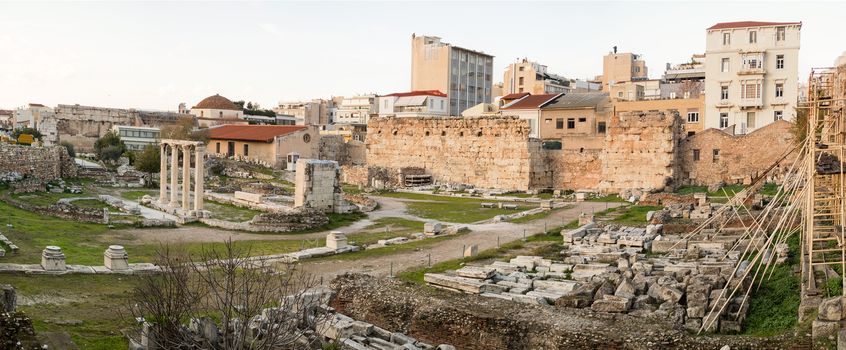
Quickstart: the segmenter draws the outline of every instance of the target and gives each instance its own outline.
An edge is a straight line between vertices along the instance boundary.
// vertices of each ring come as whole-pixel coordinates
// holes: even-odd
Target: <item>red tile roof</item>
[[[217,94],[216,95],[210,96],[200,101],[197,105],[191,108],[198,109],[209,109],[232,110],[240,110],[233,102],[226,98]]]
[[[29,106],[32,107],[46,107],[42,104],[36,103],[29,103]]]
[[[728,22],[718,23],[711,27],[707,28],[707,30],[727,29],[732,28],[744,28],[749,27],[768,26],[789,25],[793,25],[797,24],[801,25],[801,22],[770,22],[748,21],[741,21],[737,22]]]
[[[288,134],[306,129],[306,126],[284,125],[223,125],[221,126],[209,129],[209,139],[216,139],[261,142],[272,142],[275,137]]]
[[[503,107],[501,109],[505,110],[516,109],[533,109],[538,108],[560,96],[563,96],[563,94],[543,94],[541,95],[531,95]]]
[[[512,93],[501,97],[502,100],[511,100],[518,99],[531,94],[527,92],[523,92],[521,93]]]
[[[417,90],[415,91],[399,93],[393,93],[385,96],[403,97],[412,96],[428,96],[447,97],[446,93],[443,93],[438,90]]]

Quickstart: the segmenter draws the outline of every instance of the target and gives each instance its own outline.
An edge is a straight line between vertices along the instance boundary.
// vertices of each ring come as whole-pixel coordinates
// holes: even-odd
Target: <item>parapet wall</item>
[[[680,150],[682,178],[686,184],[695,185],[709,185],[721,182],[750,184],[751,180],[763,173],[767,168],[781,159],[774,173],[777,175],[787,171],[795,158],[795,153],[784,158],[785,154],[795,146],[791,131],[792,124],[785,121],[777,121],[746,135],[730,135],[720,130],[714,129],[709,129],[682,140]],[[779,180],[774,178],[769,180],[774,181]]]
[[[0,142],[0,179],[19,177],[31,177],[46,181],[50,181],[66,177],[77,177],[77,168],[73,160],[68,154],[66,149],[60,146],[50,147],[33,147],[5,144]]]
[[[527,121],[511,117],[451,118],[408,118],[379,117],[371,119],[368,125],[367,150],[367,164],[372,167],[393,168],[421,168],[436,181],[443,183],[457,183],[472,184],[478,187],[514,190],[526,190],[532,187],[532,180],[536,171],[543,171],[543,158],[540,142],[529,139],[529,126]]]

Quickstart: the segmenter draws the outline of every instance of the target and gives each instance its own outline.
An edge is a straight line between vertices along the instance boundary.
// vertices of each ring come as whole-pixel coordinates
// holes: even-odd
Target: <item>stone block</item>
[[[427,222],[425,223],[424,224],[424,234],[428,235],[429,236],[433,236],[438,234],[441,233],[442,229],[442,224],[439,222]]]
[[[56,246],[47,246],[42,253],[42,258],[41,265],[44,270],[49,271],[66,271],[67,269],[65,261],[65,256],[62,252],[60,247]]]
[[[345,235],[341,232],[337,231],[332,231],[327,235],[326,242],[326,247],[330,249],[335,250],[341,249],[347,247],[347,239]]]
[[[612,295],[605,295],[602,299],[594,301],[590,308],[594,311],[603,312],[619,313],[626,312],[630,308],[631,302],[630,298],[621,297]]]
[[[496,270],[494,268],[486,267],[469,266],[465,266],[455,271],[458,276],[471,278],[482,279],[482,280],[491,278],[494,274]]]
[[[818,316],[819,320],[826,321],[841,321],[843,318],[842,297],[838,296],[833,298],[825,299],[820,303]]]
[[[104,253],[104,266],[109,269],[115,271],[123,271],[129,269],[128,256],[123,246],[117,245],[110,245],[108,249]]]
[[[245,201],[253,203],[262,203],[264,199],[264,195],[256,193],[245,192],[241,191],[235,191],[233,195],[234,198]]]
[[[532,287],[536,290],[554,291],[555,292],[566,293],[571,291],[579,285],[579,283],[574,281],[564,281],[542,280],[535,280]]]
[[[816,320],[812,321],[812,336],[814,339],[827,338],[831,336],[837,336],[840,329],[839,322]]]

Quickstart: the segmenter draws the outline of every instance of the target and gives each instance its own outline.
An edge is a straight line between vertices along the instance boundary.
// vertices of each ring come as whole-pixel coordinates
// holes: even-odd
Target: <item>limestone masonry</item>
[[[34,147],[11,145],[0,143],[0,180],[15,180],[24,177],[31,177],[46,181],[56,180],[65,177],[77,177],[77,168],[72,158],[68,155],[67,150],[63,147]]]

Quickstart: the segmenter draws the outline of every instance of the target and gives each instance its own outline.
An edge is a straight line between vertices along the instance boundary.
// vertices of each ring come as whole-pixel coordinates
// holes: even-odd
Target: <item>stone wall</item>
[[[514,190],[526,190],[532,187],[533,172],[544,165],[540,141],[529,138],[529,126],[526,120],[508,117],[454,118],[372,118],[368,124],[367,151],[367,166],[390,168],[420,167],[437,182],[471,184],[480,187]]]
[[[366,148],[364,143],[356,140],[345,141],[342,135],[321,135],[318,154],[320,159],[337,161],[340,165],[362,165],[366,163]]]
[[[191,115],[171,112],[145,111],[130,109],[109,108],[74,105],[60,105],[55,108],[55,113],[44,118],[39,126],[45,136],[44,144],[57,144],[61,141],[67,141],[74,145],[78,152],[91,152],[95,141],[112,129],[113,125],[124,125],[158,127],[173,124],[183,117],[191,117]]]
[[[602,180],[599,185],[601,192],[614,193],[629,189],[660,190],[676,184],[680,165],[677,156],[677,140],[682,139],[681,120],[677,113],[650,112],[646,113],[621,113],[611,118],[601,159],[602,165]]]
[[[602,151],[595,149],[587,149],[581,150],[565,149],[563,150],[546,150],[546,155],[547,165],[549,173],[547,177],[551,179],[550,187],[557,189],[578,190],[589,190],[596,189],[602,180],[602,162],[600,158]]]
[[[310,208],[325,212],[338,212],[343,206],[342,193],[340,183],[340,169],[337,162],[325,160],[305,159],[300,159],[297,163],[296,167],[294,207]]]
[[[795,158],[795,154],[783,159],[781,158],[795,146],[790,130],[793,124],[785,121],[777,121],[754,131],[746,135],[731,135],[716,129],[709,129],[682,140],[680,150],[682,178],[685,184],[698,185],[709,185],[721,182],[750,184],[751,180],[759,175],[773,164],[782,159],[775,170],[776,175],[787,171]],[[698,152],[698,161],[693,154]]]
[[[78,171],[73,159],[68,155],[67,150],[63,147],[58,146],[54,147],[32,147],[6,144],[0,142],[0,179],[9,179],[17,177],[31,177],[46,181],[50,181],[62,178],[77,177]]]

